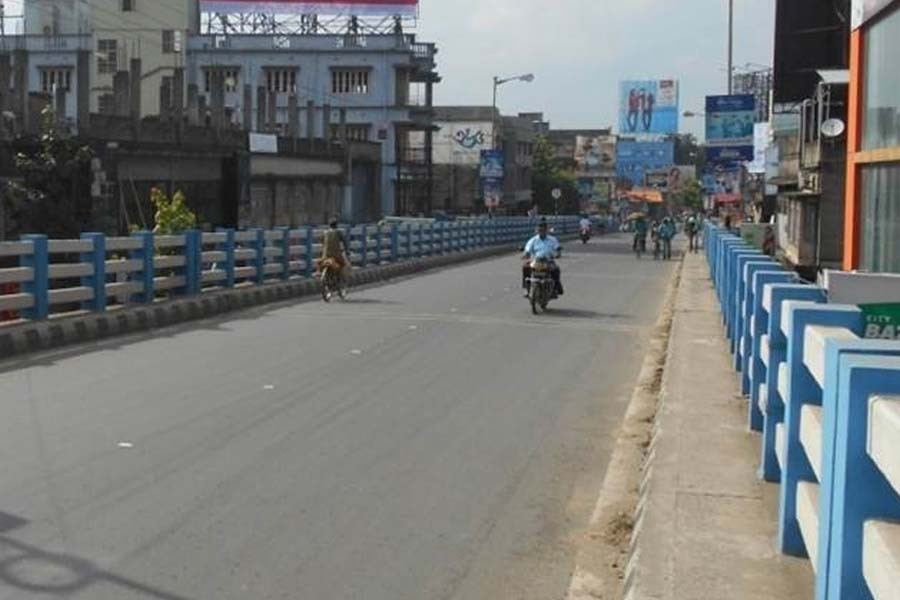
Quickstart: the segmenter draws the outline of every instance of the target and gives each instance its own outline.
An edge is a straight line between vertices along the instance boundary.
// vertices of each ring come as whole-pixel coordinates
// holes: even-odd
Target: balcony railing
[[[25,50],[30,52],[77,51],[92,50],[92,41],[89,35],[72,34],[74,35],[17,35],[7,36],[0,41],[0,50]]]

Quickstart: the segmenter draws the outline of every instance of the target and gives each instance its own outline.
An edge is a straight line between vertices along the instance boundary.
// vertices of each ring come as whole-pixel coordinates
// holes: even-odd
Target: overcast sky
[[[681,81],[681,110],[702,111],[704,95],[724,92],[727,30],[727,0],[421,0],[421,12],[417,32],[422,41],[437,42],[439,70],[444,79],[435,89],[437,104],[491,104],[492,76],[511,76],[533,71],[537,79],[531,84],[515,82],[502,86],[499,103],[504,113],[543,111],[554,128],[599,128],[616,124],[618,82],[623,79],[675,78]],[[771,64],[775,0],[735,0],[736,14],[735,64]],[[701,135],[701,119],[682,119],[681,129]],[[7,13],[21,14],[21,0],[6,0]]]

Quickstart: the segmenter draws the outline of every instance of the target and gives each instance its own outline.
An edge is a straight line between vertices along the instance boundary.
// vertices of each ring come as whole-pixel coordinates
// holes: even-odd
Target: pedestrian
[[[659,231],[659,239],[661,240],[662,248],[662,256],[664,260],[670,260],[672,257],[672,241],[676,233],[676,228],[674,222],[671,217],[666,217],[660,226]]]
[[[763,244],[763,253],[769,256],[774,257],[776,253],[776,248],[777,244],[773,226],[768,226],[765,232],[765,236]]]

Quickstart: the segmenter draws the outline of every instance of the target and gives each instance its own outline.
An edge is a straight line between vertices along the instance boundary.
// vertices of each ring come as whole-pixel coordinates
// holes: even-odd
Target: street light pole
[[[493,77],[493,90],[492,117],[492,149],[497,150],[497,121],[496,117],[497,109],[497,93],[500,79],[496,76]]]
[[[734,0],[728,0],[728,36],[727,79],[728,77],[727,85],[728,95],[732,95],[733,91],[733,58],[734,24]]]

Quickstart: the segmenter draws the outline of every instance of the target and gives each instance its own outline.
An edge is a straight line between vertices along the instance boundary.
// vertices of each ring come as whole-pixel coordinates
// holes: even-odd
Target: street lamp
[[[501,78],[494,75],[493,82],[493,88],[492,123],[493,127],[492,136],[493,143],[492,144],[493,149],[497,149],[497,124],[496,120],[498,87],[504,84],[514,81],[521,81],[526,83],[530,83],[534,81],[535,77],[532,73],[506,78]]]

